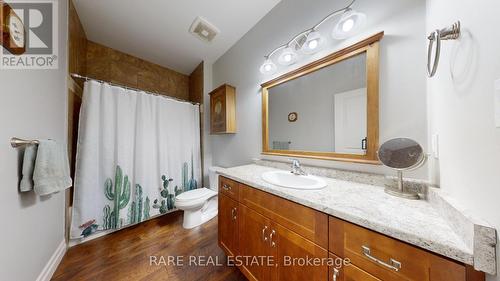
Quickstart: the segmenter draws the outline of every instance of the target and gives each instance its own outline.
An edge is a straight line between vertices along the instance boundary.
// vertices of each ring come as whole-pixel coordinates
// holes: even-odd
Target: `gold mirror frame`
[[[262,154],[267,155],[309,158],[371,164],[381,164],[378,160],[376,152],[378,148],[379,140],[379,42],[385,33],[381,32],[372,36],[297,69],[261,84],[262,90]],[[268,103],[268,90],[273,87],[308,74],[352,57],[366,52],[367,90],[367,149],[364,155],[329,152],[302,151],[284,150],[273,150],[269,148]]]

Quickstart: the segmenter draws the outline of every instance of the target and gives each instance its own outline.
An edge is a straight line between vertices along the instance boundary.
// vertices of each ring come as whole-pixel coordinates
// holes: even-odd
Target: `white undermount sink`
[[[262,179],[267,182],[271,184],[276,185],[283,187],[295,189],[311,190],[314,189],[321,189],[327,186],[326,182],[323,180],[321,178],[309,175],[296,175],[290,172],[286,171],[270,171],[262,174]]]

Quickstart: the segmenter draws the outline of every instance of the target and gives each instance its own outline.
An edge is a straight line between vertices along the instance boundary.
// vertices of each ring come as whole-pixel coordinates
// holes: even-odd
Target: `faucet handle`
[[[296,168],[300,167],[300,163],[298,159],[294,159],[292,158],[288,160],[292,161],[291,162],[292,168]]]

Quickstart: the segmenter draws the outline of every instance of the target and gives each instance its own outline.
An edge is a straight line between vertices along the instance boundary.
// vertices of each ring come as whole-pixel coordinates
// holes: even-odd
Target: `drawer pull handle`
[[[227,185],[228,184],[223,184],[223,186],[222,186],[224,190],[229,191],[231,190],[231,186]]]
[[[276,245],[274,241],[273,242],[273,237],[276,233],[275,230],[272,230],[272,231],[269,237],[270,241],[270,245],[271,247],[275,247]]]
[[[336,268],[334,268],[333,271],[333,281],[337,281],[338,276],[339,278],[340,271]]]
[[[238,209],[234,208],[231,210],[232,219],[235,220],[237,219],[237,210]]]
[[[262,238],[263,242],[266,242],[268,239],[265,233],[267,232],[265,231],[269,228],[266,226],[262,229]]]
[[[393,270],[397,272],[401,269],[401,262],[391,258],[390,260],[390,264],[383,261],[371,255],[371,251],[369,247],[363,245],[362,247],[363,253],[366,257],[375,262],[383,266]]]

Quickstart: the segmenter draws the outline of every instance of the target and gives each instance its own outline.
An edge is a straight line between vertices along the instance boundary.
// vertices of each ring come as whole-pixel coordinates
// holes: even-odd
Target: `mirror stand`
[[[404,185],[403,176],[403,171],[401,170],[397,170],[397,188],[386,186],[385,191],[387,193],[391,195],[407,199],[412,199],[416,200],[420,199],[419,195],[415,192],[408,191],[405,187]]]

